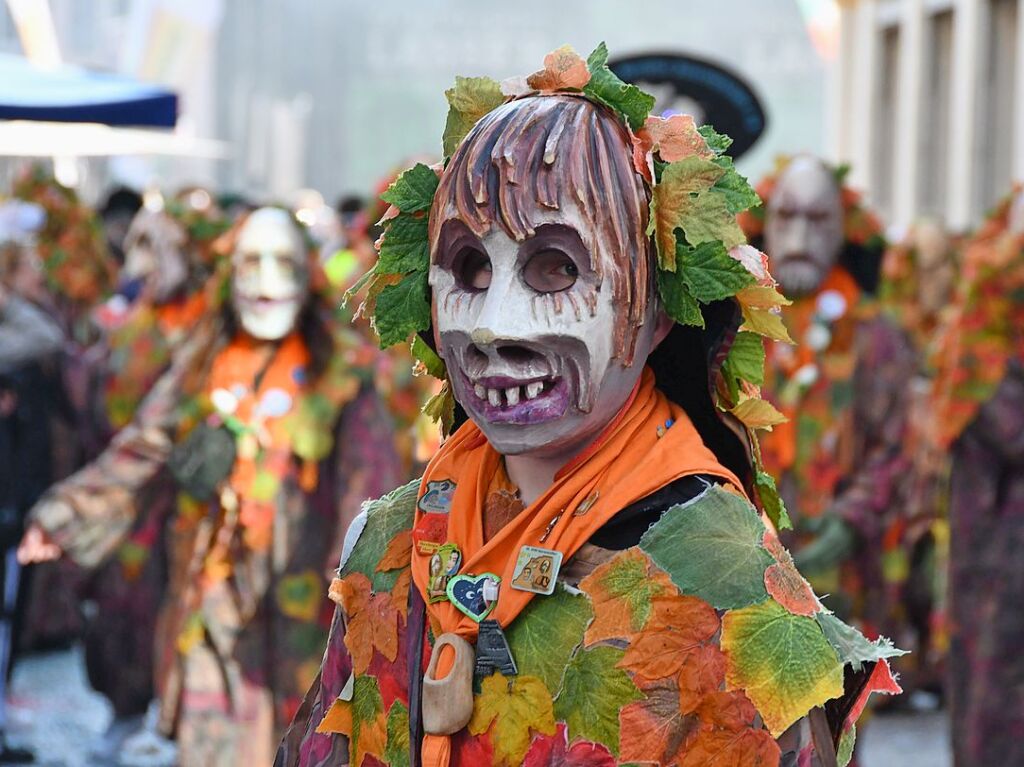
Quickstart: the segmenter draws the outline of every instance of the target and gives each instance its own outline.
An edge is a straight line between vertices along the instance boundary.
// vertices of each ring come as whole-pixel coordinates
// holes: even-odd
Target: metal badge
[[[431,556],[428,569],[427,594],[429,602],[434,603],[447,599],[447,589],[449,581],[457,572],[462,563],[462,555],[458,546],[452,543],[446,543],[437,547]]]
[[[514,589],[545,595],[549,595],[553,593],[563,557],[563,552],[530,546],[522,546],[519,552],[514,570],[511,585]]]
[[[496,620],[484,620],[480,622],[476,651],[475,676],[480,677],[490,676],[496,670],[507,676],[514,676],[519,673],[506,637],[499,624]]]
[[[482,621],[489,615],[496,605],[499,592],[500,577],[492,573],[485,573],[478,575],[459,575],[449,578],[447,585],[447,594],[448,598],[456,608],[478,623]]]

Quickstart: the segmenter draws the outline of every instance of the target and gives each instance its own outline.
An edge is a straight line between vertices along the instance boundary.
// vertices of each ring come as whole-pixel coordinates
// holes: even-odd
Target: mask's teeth
[[[499,391],[495,389],[488,389],[487,394],[489,401],[492,406],[499,407],[501,404],[501,395]]]
[[[479,384],[474,384],[474,392],[479,399],[487,399],[487,390],[483,385]]]
[[[519,387],[512,387],[505,390],[506,399],[509,406],[513,406],[518,404],[520,397],[520,391]]]
[[[525,388],[526,398],[529,399],[534,399],[540,394],[543,389],[543,382],[539,381],[528,383]]]

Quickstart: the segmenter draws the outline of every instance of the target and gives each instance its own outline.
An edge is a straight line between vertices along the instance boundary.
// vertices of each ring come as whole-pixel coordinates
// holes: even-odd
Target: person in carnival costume
[[[730,141],[686,116],[649,117],[654,99],[611,73],[603,44],[585,61],[567,46],[548,55],[543,69],[524,79],[459,78],[451,91],[441,167],[418,165],[402,174],[383,196],[391,206],[364,307],[385,346],[413,336],[413,354],[446,384],[429,408],[453,431],[427,466],[423,477],[370,504],[349,531],[331,596],[338,605],[323,665],[278,752],[277,765],[614,765],[619,763],[772,765],[837,764],[836,743],[848,754],[855,721],[870,689],[896,689],[884,658],[898,652],[887,641],[869,642],[822,607],[773,532],[786,521],[770,477],[759,470],[749,427],[769,405],[759,398],[761,336],[740,326],[742,313],[769,313],[782,301],[758,251],[746,245],[734,215],[757,199],[724,152]]]
[[[913,352],[901,330],[881,312],[873,299],[884,242],[879,223],[844,183],[845,172],[807,154],[781,161],[779,172],[757,186],[764,203],[743,218],[749,236],[760,238],[788,302],[782,309],[781,322],[769,330],[764,395],[779,411],[772,419],[781,421],[760,442],[765,465],[780,481],[780,492],[796,525],[796,561],[817,587],[834,595],[836,610],[855,619],[874,637],[887,631],[885,559],[888,550],[904,544],[898,532],[903,523],[897,496],[901,478],[909,469],[903,450],[910,383],[916,370]]]
[[[1024,562],[1019,555],[1024,541],[1024,192],[1017,190],[999,205],[967,243],[950,321],[939,339],[932,402],[938,444],[951,451],[949,611],[950,648],[948,665],[955,766],[992,767],[1024,762],[1024,666],[1019,649],[1024,641],[1024,611],[1018,608],[1024,581]]]
[[[83,566],[96,566],[117,548],[139,514],[140,490],[159,473],[167,470],[178,487],[177,507],[165,530],[170,577],[155,640],[160,733],[176,739],[182,765],[266,764],[315,673],[331,615],[324,608],[330,562],[361,502],[398,481],[389,421],[370,385],[374,352],[354,333],[333,323],[333,297],[298,224],[286,210],[263,207],[242,220],[225,237],[230,258],[210,285],[211,309],[142,404],[136,416],[98,460],[49,492],[31,513],[37,532],[22,545],[28,561],[65,552]],[[141,754],[147,743],[138,740],[125,747]],[[160,743],[149,740],[149,749],[156,754]]]

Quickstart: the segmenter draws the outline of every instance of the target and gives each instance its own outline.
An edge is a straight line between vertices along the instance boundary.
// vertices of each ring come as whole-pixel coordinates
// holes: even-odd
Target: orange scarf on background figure
[[[549,489],[485,543],[482,511],[487,493],[504,460],[472,421],[466,423],[442,445],[421,479],[419,495],[423,496],[430,482],[452,480],[456,486],[447,518],[446,542],[457,545],[463,556],[459,574],[494,573],[502,578],[497,603],[489,617],[507,628],[537,594],[511,588],[518,551],[525,545],[560,551],[566,563],[595,533],[624,508],[683,477],[703,474],[721,478],[743,493],[742,483],[705,445],[684,410],[656,389],[653,372],[647,367],[624,408],[593,444],[559,471]],[[479,625],[447,601],[431,603],[426,595],[431,554],[413,546],[411,570],[413,580],[424,600],[436,634],[452,632],[473,643],[477,637]],[[450,749],[449,736],[425,735],[423,747],[424,767],[443,767],[448,764]],[[447,674],[446,657],[439,658],[438,677]],[[417,508],[416,525],[426,515]]]

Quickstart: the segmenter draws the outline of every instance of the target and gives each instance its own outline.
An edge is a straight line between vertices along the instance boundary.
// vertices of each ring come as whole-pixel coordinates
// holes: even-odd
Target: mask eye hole
[[[492,273],[491,263],[486,253],[475,247],[464,247],[456,256],[453,262],[453,272],[460,288],[469,291],[482,291],[487,289],[490,285]]]
[[[523,270],[523,279],[530,288],[541,293],[553,293],[569,289],[574,285],[579,275],[579,269],[572,257],[563,251],[557,249],[549,248],[537,252],[530,257]]]

